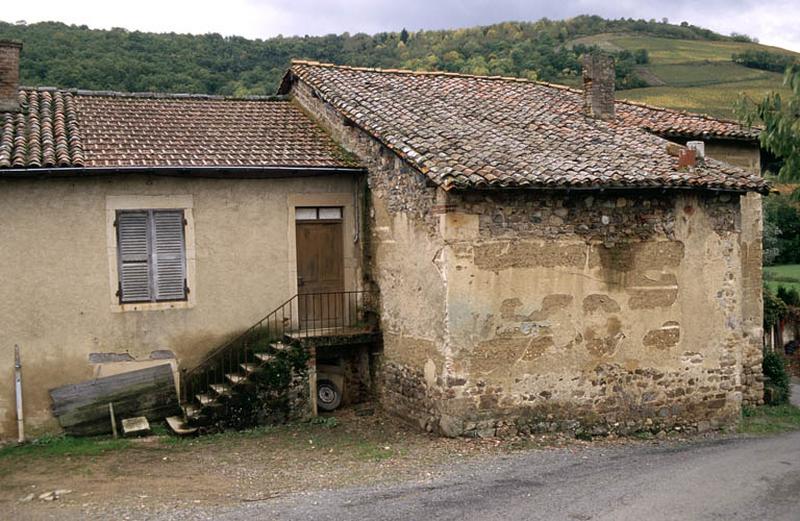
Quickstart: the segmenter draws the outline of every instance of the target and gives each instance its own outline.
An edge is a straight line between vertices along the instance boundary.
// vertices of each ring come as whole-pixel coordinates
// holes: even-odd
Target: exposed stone
[[[106,352],[108,353],[89,353],[89,362],[95,364],[132,361],[136,360],[127,352],[121,353]]]
[[[584,298],[583,303],[583,309],[585,313],[592,313],[599,310],[608,313],[616,313],[621,311],[620,307],[618,303],[608,295],[592,294]]]

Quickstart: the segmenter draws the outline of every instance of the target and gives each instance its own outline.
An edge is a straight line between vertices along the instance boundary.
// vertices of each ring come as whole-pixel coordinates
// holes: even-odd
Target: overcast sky
[[[133,30],[203,34],[210,32],[254,38],[266,38],[280,34],[291,35],[393,31],[466,27],[510,20],[532,21],[544,17],[560,19],[581,14],[595,14],[608,18],[667,18],[674,23],[685,21],[726,34],[733,32],[744,33],[757,38],[763,43],[787,48],[800,52],[800,0],[517,0],[190,0],[139,0],[132,2],[105,0],[3,0],[0,18],[11,23],[20,20],[31,22],[53,20],[99,28],[122,27]]]

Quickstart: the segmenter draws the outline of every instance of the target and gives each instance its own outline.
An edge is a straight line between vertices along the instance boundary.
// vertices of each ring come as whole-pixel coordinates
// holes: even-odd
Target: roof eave
[[[344,174],[359,175],[366,173],[366,169],[362,167],[326,166],[218,166],[113,166],[75,167],[33,168],[16,168],[0,169],[0,178],[71,177],[116,174],[134,174],[163,175],[167,176],[176,175],[199,177],[212,177],[229,178],[233,177],[254,178],[310,177],[314,176]]]
[[[769,186],[746,188],[737,187],[705,186],[663,186],[653,185],[631,186],[614,185],[602,186],[575,186],[561,185],[547,186],[531,184],[527,185],[454,185],[449,186],[448,191],[458,192],[471,191],[508,191],[512,190],[527,191],[587,192],[616,192],[645,191],[666,193],[672,191],[703,191],[725,193],[734,193],[743,194],[752,192],[766,195],[771,191]]]

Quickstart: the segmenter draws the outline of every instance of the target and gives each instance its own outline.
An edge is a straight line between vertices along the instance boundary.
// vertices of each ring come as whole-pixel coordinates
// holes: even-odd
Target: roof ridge
[[[452,72],[446,71],[423,71],[407,69],[401,69],[343,65],[326,62],[321,62],[310,60],[292,59],[291,65],[305,65],[356,71],[411,75],[422,76],[440,76],[470,78],[486,80],[495,80],[518,83],[526,83],[546,86],[578,93],[583,91],[564,85],[556,84],[539,80],[533,80],[526,78],[510,76],[494,75],[482,75]]]
[[[292,59],[291,66],[298,65],[305,65],[346,70],[424,76],[443,76],[495,80],[519,83],[527,83],[572,92],[578,94],[583,94],[583,90],[565,85],[519,77],[496,75],[489,76],[445,71],[417,71],[409,69],[393,69],[374,67],[343,65],[312,60]],[[708,114],[651,105],[623,98],[615,100],[616,102],[664,112],[693,117],[697,117],[708,120],[738,125],[747,128],[758,128],[756,127],[748,127],[733,119],[716,117]]]
[[[155,99],[186,99],[232,101],[289,101],[290,97],[283,95],[267,95],[235,96],[195,93],[144,92],[131,92],[108,90],[95,90],[71,88],[63,88],[48,86],[20,86],[17,90],[28,92],[58,92],[67,93],[79,96],[88,96],[122,98]]]

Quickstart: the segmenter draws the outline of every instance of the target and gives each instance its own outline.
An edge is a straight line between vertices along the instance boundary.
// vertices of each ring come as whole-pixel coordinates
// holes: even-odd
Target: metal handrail
[[[377,323],[377,292],[368,290],[299,293],[294,295],[242,333],[211,350],[202,360],[189,370],[183,370],[181,380],[181,399],[185,402],[199,392],[205,391],[212,384],[225,382],[226,374],[240,374],[242,364],[257,362],[254,354],[267,350],[269,345],[290,335],[294,338],[306,338],[314,336],[335,336],[363,330],[374,330]]]

